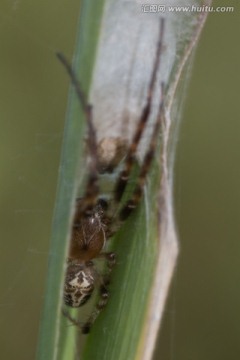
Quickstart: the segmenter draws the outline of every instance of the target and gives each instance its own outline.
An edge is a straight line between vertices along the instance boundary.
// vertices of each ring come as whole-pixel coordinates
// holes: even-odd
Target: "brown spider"
[[[109,212],[110,202],[100,196],[99,185],[99,173],[112,172],[118,166],[124,152],[123,166],[116,181],[114,189],[114,198],[112,202],[116,205],[121,201],[132,172],[133,167],[136,162],[136,152],[151,112],[152,102],[152,96],[156,82],[156,76],[159,66],[162,47],[164,20],[160,21],[160,33],[145,105],[142,112],[134,135],[129,147],[127,149],[125,143],[119,139],[104,139],[109,148],[114,148],[114,155],[108,160],[101,154],[101,144],[97,144],[96,133],[92,120],[92,106],[87,103],[83,92],[70,65],[61,53],[56,54],[69,74],[87,119],[88,131],[88,146],[90,158],[89,171],[85,194],[82,198],[76,199],[76,207],[73,221],[71,238],[67,262],[64,292],[64,301],[66,305],[75,308],[82,306],[89,300],[95,287],[99,285],[99,299],[94,310],[83,325],[72,317],[67,311],[63,310],[64,315],[74,324],[81,328],[82,333],[87,334],[99,314],[107,304],[109,295],[108,288],[110,274],[115,264],[115,254],[111,252],[104,252],[105,243],[112,237],[117,230],[113,228],[116,222],[116,217],[111,217]],[[143,189],[154,155],[162,119],[163,109],[163,85],[162,94],[157,117],[147,152],[140,167],[138,178],[131,196],[121,207],[117,215],[119,224],[126,220],[138,205],[142,197]],[[95,266],[94,259],[105,258],[107,263],[108,273],[104,276],[100,275]]]

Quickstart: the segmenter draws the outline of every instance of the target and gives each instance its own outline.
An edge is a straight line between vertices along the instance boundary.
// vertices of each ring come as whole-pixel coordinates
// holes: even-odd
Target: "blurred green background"
[[[181,244],[178,264],[159,340],[161,345],[156,353],[156,359],[173,360],[214,360],[237,359],[240,355],[240,227],[239,222],[240,184],[240,124],[238,119],[240,72],[240,61],[239,32],[240,11],[237,1],[231,1],[235,8],[234,13],[210,14],[196,53],[192,76],[189,86],[179,135],[175,168],[175,190],[176,220]],[[60,50],[70,58],[73,51],[80,4],[79,0],[59,0],[35,2],[24,0],[2,0],[0,4],[0,93],[1,124],[0,157],[1,187],[0,191],[1,247],[0,257],[1,269],[0,296],[0,353],[2,359],[34,359],[38,332],[39,321],[43,299],[48,257],[48,250],[56,188],[66,106],[69,79],[55,57],[55,51]],[[218,1],[225,7],[229,2]]]

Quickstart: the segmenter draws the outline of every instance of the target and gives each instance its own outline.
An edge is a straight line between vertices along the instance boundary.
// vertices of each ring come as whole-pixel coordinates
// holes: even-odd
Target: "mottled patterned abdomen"
[[[79,307],[86,303],[89,298],[90,298],[92,293],[94,289],[94,270],[90,261],[88,265],[72,264],[68,264],[66,275],[64,293],[64,301],[66,305],[73,307]]]

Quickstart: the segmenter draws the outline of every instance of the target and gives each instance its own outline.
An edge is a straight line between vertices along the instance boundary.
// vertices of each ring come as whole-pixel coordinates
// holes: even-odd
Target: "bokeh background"
[[[218,1],[217,5],[227,6],[234,5],[234,13],[210,14],[197,50],[178,139],[175,169],[175,190],[176,220],[181,244],[179,260],[169,299],[161,332],[159,337],[160,345],[155,354],[156,359],[173,360],[234,360],[240,357],[240,208],[240,132],[239,111],[240,57],[239,34],[240,8],[237,1]],[[0,229],[1,245],[0,258],[1,270],[0,293],[0,353],[2,359],[34,359],[47,267],[49,242],[56,189],[69,80],[55,56],[56,50],[62,50],[70,59],[73,51],[80,4],[79,0],[59,0],[35,2],[24,0],[2,0],[0,4],[0,120],[1,126],[0,139]]]

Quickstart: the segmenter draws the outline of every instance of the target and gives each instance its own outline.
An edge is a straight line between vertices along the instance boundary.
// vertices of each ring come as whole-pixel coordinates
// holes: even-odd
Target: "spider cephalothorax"
[[[143,108],[132,142],[127,146],[126,142],[119,138],[109,138],[102,140],[98,145],[96,133],[92,120],[92,106],[88,104],[72,69],[61,53],[57,55],[66,68],[74,85],[82,107],[85,113],[88,127],[88,146],[90,161],[85,193],[82,197],[77,199],[72,228],[71,238],[67,263],[64,292],[64,298],[65,304],[71,307],[79,307],[85,304],[91,296],[95,288],[99,288],[99,299],[95,309],[84,324],[76,320],[64,309],[64,313],[71,322],[80,327],[83,333],[88,333],[101,310],[106,306],[109,296],[108,291],[109,277],[115,262],[115,254],[104,250],[105,244],[119,228],[141,201],[144,185],[154,156],[163,115],[163,85],[161,91],[162,95],[156,120],[146,153],[140,166],[139,174],[129,199],[122,204],[123,196],[132,174],[133,167],[136,162],[137,149],[152,110],[152,98],[156,82],[156,76],[160,61],[160,56],[162,48],[163,28],[163,20],[160,24],[160,35],[147,94],[146,104]],[[111,201],[106,201],[102,196],[99,181],[99,173],[112,172],[122,159],[122,167],[116,178]],[[108,267],[106,272],[103,276],[96,267],[95,259],[104,258]],[[112,206],[115,212],[110,212]]]
[[[77,198],[76,203],[76,207],[74,219],[72,228],[71,241],[69,251],[69,259],[74,259],[79,261],[79,263],[88,261],[93,259],[97,257],[103,248],[105,244],[106,240],[106,224],[107,220],[104,218],[104,209],[102,203],[98,202],[89,213],[85,214],[83,213],[81,208],[83,200]]]

